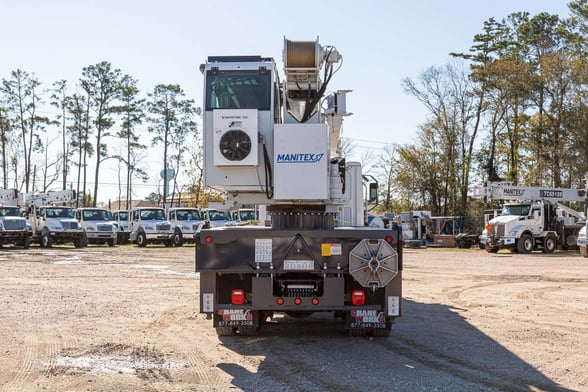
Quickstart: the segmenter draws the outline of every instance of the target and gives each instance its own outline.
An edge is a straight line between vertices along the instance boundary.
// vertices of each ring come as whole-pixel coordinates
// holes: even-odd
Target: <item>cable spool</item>
[[[285,68],[319,68],[320,64],[319,60],[320,56],[320,47],[317,41],[295,41],[285,40],[284,51],[284,64]]]

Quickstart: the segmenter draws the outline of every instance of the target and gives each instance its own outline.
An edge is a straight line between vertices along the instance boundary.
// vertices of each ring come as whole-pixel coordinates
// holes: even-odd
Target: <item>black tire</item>
[[[24,239],[22,243],[22,245],[24,249],[28,249],[30,248],[31,236],[27,234]]]
[[[173,240],[174,245],[178,247],[180,247],[183,245],[184,241],[183,236],[181,231],[182,230],[176,229],[174,233]]]
[[[552,234],[547,234],[544,239],[543,250],[544,253],[553,253],[555,250],[557,246],[557,241],[556,237]]]
[[[534,242],[533,238],[530,234],[526,233],[523,233],[517,242],[517,248],[519,252],[519,253],[523,253],[526,254],[531,253],[534,248]]]
[[[174,244],[174,240],[172,239],[173,240],[168,240],[164,242],[164,246],[167,247],[172,247]]]
[[[83,238],[78,238],[73,241],[73,243],[75,248],[80,248],[84,247],[84,243]]]
[[[107,245],[110,247],[114,247],[116,245],[116,241],[114,239],[111,239],[107,240]]]
[[[43,232],[41,235],[40,239],[40,243],[41,247],[46,248],[51,248],[53,241],[51,236],[49,232]]]
[[[495,247],[486,246],[486,248],[485,248],[488,253],[497,253],[499,250],[499,248]]]
[[[147,245],[147,238],[145,233],[141,231],[141,232],[138,233],[136,240],[137,246],[142,247],[146,247]]]

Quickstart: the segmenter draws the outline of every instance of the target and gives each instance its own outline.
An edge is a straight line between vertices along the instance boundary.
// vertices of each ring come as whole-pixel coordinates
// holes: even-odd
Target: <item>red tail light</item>
[[[319,299],[317,298],[313,298],[311,302],[312,302],[313,305],[318,305],[319,303]]]
[[[210,236],[206,236],[205,238],[205,242],[207,243],[211,243],[213,242],[213,238]]]
[[[283,305],[284,303],[284,299],[282,298],[278,298],[277,297],[276,302],[279,305]]]
[[[393,237],[391,236],[386,236],[385,239],[386,242],[390,244],[392,244],[393,240]]]
[[[294,304],[299,305],[303,302],[302,301],[301,298],[295,298],[294,300]]]
[[[245,299],[245,295],[244,290],[238,289],[233,289],[231,293],[231,303],[235,305],[240,305],[244,304]]]
[[[352,303],[352,304],[357,306],[366,304],[365,303],[365,292],[362,290],[354,290],[351,295]]]

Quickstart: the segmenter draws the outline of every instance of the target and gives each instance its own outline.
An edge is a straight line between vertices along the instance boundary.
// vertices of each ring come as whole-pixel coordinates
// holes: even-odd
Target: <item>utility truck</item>
[[[213,208],[202,208],[201,211],[201,216],[204,221],[204,226],[207,227],[233,226],[237,225],[228,211],[221,211],[217,209]]]
[[[18,191],[15,189],[0,189],[0,246],[10,244],[17,246],[21,246],[26,249],[30,247],[31,234],[32,236],[30,225],[28,225],[26,219],[21,216],[19,207],[17,206],[18,198]]]
[[[259,221],[259,213],[256,209],[250,208],[239,208],[239,209],[231,211],[230,212],[231,219],[238,225],[242,225],[251,224],[255,222]]]
[[[502,248],[522,253],[529,253],[534,250],[540,250],[546,253],[553,253],[558,246],[565,250],[576,244],[578,233],[586,221],[585,213],[577,212],[559,202],[586,202],[586,189],[579,189],[515,186],[508,182],[486,182],[482,188],[477,189],[474,196],[482,198],[487,202],[494,200],[506,200],[500,215],[489,221],[485,228],[485,249],[490,253],[496,253]]]
[[[577,244],[579,248],[580,252],[580,254],[584,257],[588,257],[588,222],[587,224],[583,226],[578,235]]]
[[[116,223],[118,231],[117,232],[117,244],[125,244],[129,242],[130,231],[129,226],[129,211],[125,210],[115,210],[112,214],[112,220]]]
[[[272,58],[257,56],[210,56],[200,69],[204,76],[204,185],[226,191],[226,203],[232,209],[264,204],[271,221],[267,226],[250,225],[203,228],[196,238],[196,271],[200,273],[200,311],[212,319],[218,335],[257,335],[263,323],[278,312],[301,318],[316,312],[327,312],[342,320],[351,335],[388,336],[395,319],[402,314],[401,290],[402,246],[401,229],[396,225],[388,229],[366,226],[365,194],[372,196],[378,185],[364,183],[360,163],[347,161],[340,151],[340,134],[344,117],[350,114],[346,110],[346,89],[327,93],[328,84],[342,63],[342,56],[334,46],[321,46],[318,41],[293,41],[284,39],[283,58],[284,81],[281,81],[276,63]]]
[[[117,236],[118,228],[113,219],[111,212],[103,208],[82,207],[75,210],[75,217],[79,222],[86,232],[86,236],[89,244],[97,244],[102,245],[106,244],[110,247],[114,247],[117,242]]]
[[[166,246],[173,246],[173,233],[170,222],[166,218],[165,209],[157,207],[136,207],[131,210],[129,223],[130,231],[130,235],[129,240],[136,243],[140,247],[145,247],[149,244],[163,244]]]
[[[185,243],[193,243],[195,240],[195,234],[201,227],[203,223],[199,210],[195,208],[189,208],[176,207],[172,208],[169,208],[167,212],[167,218],[171,225],[173,232],[173,244],[176,246],[181,246]]]
[[[49,248],[54,244],[58,244],[73,243],[76,248],[80,248],[87,245],[87,239],[85,231],[78,221],[75,218],[74,209],[64,204],[75,199],[75,190],[64,190],[44,193],[19,193],[19,205],[23,206],[27,209],[25,213],[32,230],[32,241],[37,241],[43,248]]]

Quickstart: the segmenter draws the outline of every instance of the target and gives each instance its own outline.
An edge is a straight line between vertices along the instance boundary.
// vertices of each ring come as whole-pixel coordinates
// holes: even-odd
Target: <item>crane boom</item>
[[[527,201],[540,200],[555,203],[563,201],[570,202],[585,202],[587,195],[587,189],[554,188],[550,187],[536,187],[516,186],[509,182],[487,182],[481,187],[475,188],[473,197],[481,199],[487,202],[494,200]]]

